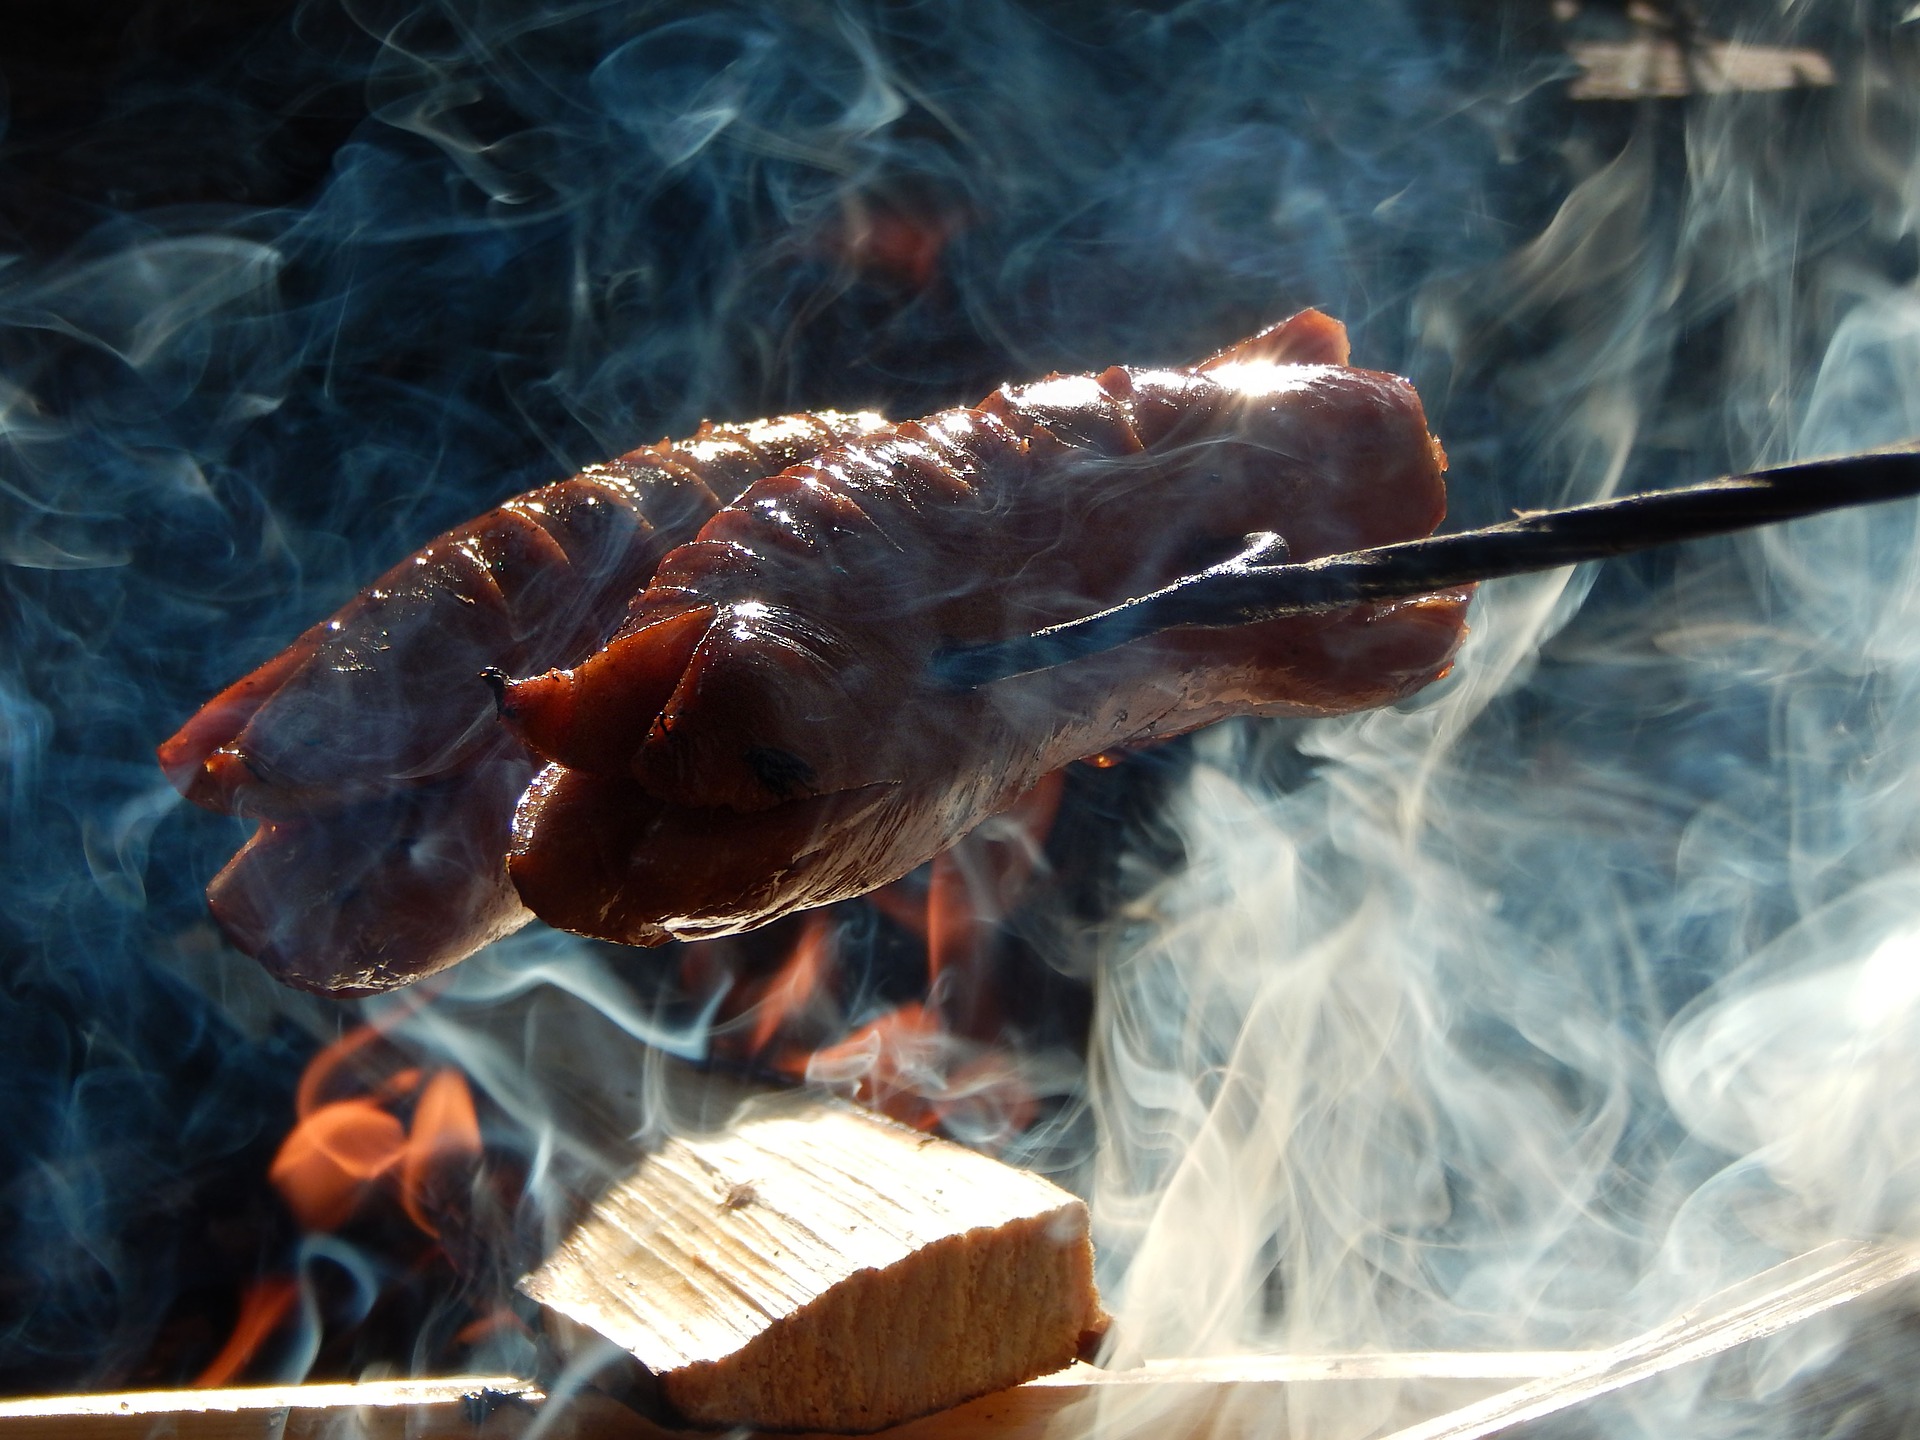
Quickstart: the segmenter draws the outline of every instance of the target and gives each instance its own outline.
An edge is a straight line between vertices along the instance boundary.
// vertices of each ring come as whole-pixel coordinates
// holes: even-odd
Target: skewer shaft
[[[1568,509],[1527,513],[1502,524],[1292,564],[1260,563],[1285,549],[1272,537],[1232,560],[1101,612],[1012,639],[950,648],[934,657],[935,677],[953,689],[967,689],[1099,653],[1154,633],[1178,627],[1220,628],[1422,594],[1512,575],[1557,568],[1682,541],[1776,523],[1832,510],[1920,495],[1920,440],[1885,449],[1788,465],[1672,490],[1641,493]]]

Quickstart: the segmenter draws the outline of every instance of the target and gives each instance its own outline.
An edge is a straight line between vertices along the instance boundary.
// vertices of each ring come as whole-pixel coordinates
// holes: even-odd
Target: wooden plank
[[[1095,1290],[1085,1204],[1042,1178],[830,1098],[782,1093],[755,1098],[714,1134],[671,1138],[605,1194],[550,1258],[519,1287],[564,1323],[551,1327],[564,1352],[579,1353],[600,1337],[635,1360],[669,1412],[700,1424],[863,1432],[941,1409],[1068,1365],[1103,1320]]]
[[[1356,1434],[1355,1416],[1370,1416],[1375,1435],[1463,1406],[1502,1388],[1503,1382],[1576,1364],[1587,1358],[1581,1353],[1529,1352],[1522,1354],[1421,1354],[1312,1357],[1236,1357],[1206,1361],[1156,1362],[1135,1369],[1110,1371],[1084,1364],[883,1432],[879,1440],[1027,1440],[1110,1433],[1152,1436],[1159,1440],[1285,1440],[1291,1435],[1311,1437],[1337,1416],[1339,1434]]]
[[[553,1400],[529,1382],[507,1377],[454,1377],[446,1379],[57,1397],[0,1403],[0,1440],[296,1440],[301,1437],[332,1440],[686,1440],[701,1434],[647,1419],[588,1388]],[[1222,1418],[1237,1415],[1271,1433],[1275,1417],[1301,1405],[1303,1390],[1340,1407],[1387,1402],[1392,1413],[1433,1414],[1500,1388],[1502,1382],[1566,1369],[1588,1358],[1582,1351],[1228,1357],[1202,1361],[1156,1362],[1127,1371],[1108,1371],[1077,1362],[1065,1370],[882,1433],[886,1440],[935,1440],[980,1435],[992,1440],[1036,1440],[1057,1417],[1126,1402],[1179,1416],[1172,1436],[1213,1434]]]
[[[1836,83],[1832,65],[1824,55],[1814,50],[1709,41],[1685,49],[1673,36],[1643,35],[1624,41],[1576,40],[1569,45],[1569,53],[1582,72],[1569,85],[1568,96],[1575,100],[1633,100],[1685,97],[1691,95],[1829,87]]]
[[[163,1435],[185,1440],[300,1440],[325,1434],[394,1440],[423,1436],[508,1440],[528,1428],[543,1394],[518,1377],[480,1377],[48,1397],[0,1402],[0,1434],[11,1440],[136,1440]]]
[[[1733,1287],[1617,1346],[1595,1352],[1537,1352],[1521,1357],[1451,1355],[1245,1359],[1142,1367],[1140,1371],[1104,1372],[1082,1366],[887,1432],[885,1440],[1041,1440],[1041,1436],[1113,1432],[1156,1436],[1156,1440],[1234,1440],[1238,1437],[1312,1435],[1316,1416],[1339,1419],[1341,1433],[1354,1435],[1356,1415],[1403,1417],[1371,1431],[1390,1440],[1485,1440],[1668,1371],[1711,1358],[1844,1304],[1891,1292],[1920,1271],[1920,1249],[1840,1242],[1817,1249]],[[1478,1377],[1532,1367],[1529,1382],[1442,1408]]]
[[[1101,1424],[1167,1440],[1229,1440],[1254,1434],[1310,1440],[1315,1414],[1415,1416],[1412,1423],[1382,1425],[1388,1440],[1483,1440],[1687,1364],[1698,1363],[1842,1305],[1894,1293],[1920,1271],[1920,1251],[1887,1245],[1842,1243],[1823,1247],[1722,1293],[1620,1345],[1602,1351],[1251,1356],[1155,1363],[1114,1372],[1083,1364],[882,1432],[885,1440],[1027,1440],[1089,1432]],[[0,1403],[0,1440],[322,1440],[560,1440],[689,1440],[694,1431],[667,1429],[587,1389],[551,1401],[535,1386],[511,1377],[456,1377],[442,1380],[47,1398]]]
[[[1523,1385],[1396,1433],[1390,1440],[1483,1440],[1688,1364],[1717,1356],[1739,1345],[1774,1334],[1835,1307],[1881,1292],[1920,1273],[1920,1249],[1885,1244],[1834,1242],[1723,1291],[1677,1317],[1609,1350],[1600,1351],[1573,1369]]]

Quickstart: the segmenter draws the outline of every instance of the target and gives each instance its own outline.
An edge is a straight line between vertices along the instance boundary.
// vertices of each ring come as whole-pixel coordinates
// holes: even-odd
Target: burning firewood
[[[637,1361],[673,1413],[700,1424],[866,1433],[1066,1367],[1105,1320],[1093,1284],[1087,1211],[1081,1202],[1040,1177],[830,1100],[783,1095],[755,1100],[717,1134],[670,1140],[606,1193],[551,1258],[520,1287],[548,1310],[564,1348],[609,1341]]]

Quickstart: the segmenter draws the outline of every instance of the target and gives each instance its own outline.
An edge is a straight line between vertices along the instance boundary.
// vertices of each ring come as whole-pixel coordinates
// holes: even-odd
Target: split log
[[[1079,1200],[1037,1176],[832,1100],[784,1094],[756,1098],[717,1134],[671,1139],[604,1195],[556,1253],[519,1287],[544,1306],[563,1351],[581,1355],[597,1336],[637,1362],[650,1388],[671,1413],[694,1424],[861,1433],[941,1410],[1069,1365],[1104,1321],[1094,1288],[1087,1211]]]
[[[173,1440],[309,1440],[350,1435],[359,1440],[513,1440],[529,1427],[543,1396],[537,1388],[519,1378],[470,1376],[433,1380],[407,1380],[62,1396],[0,1402],[0,1435],[9,1440],[142,1440],[163,1435]],[[570,1440],[573,1428],[562,1426],[554,1440]]]

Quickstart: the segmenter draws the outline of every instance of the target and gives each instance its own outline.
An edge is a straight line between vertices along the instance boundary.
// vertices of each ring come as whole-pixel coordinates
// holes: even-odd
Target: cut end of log
[[[693,1364],[662,1377],[664,1395],[679,1413],[699,1424],[863,1432],[886,1427],[1068,1366],[1076,1357],[1082,1332],[1090,1322],[1091,1266],[1084,1207],[1071,1207],[938,1241],[884,1270],[862,1270],[834,1286],[812,1303],[774,1323],[732,1356]]]
[[[881,1429],[1065,1367],[1105,1322],[1094,1286],[1087,1211],[1078,1199],[1036,1176],[831,1100],[786,1097],[755,1102],[718,1135],[671,1140],[603,1198],[556,1254],[520,1287],[555,1314],[614,1343],[649,1371],[674,1411],[694,1424],[857,1433]]]

